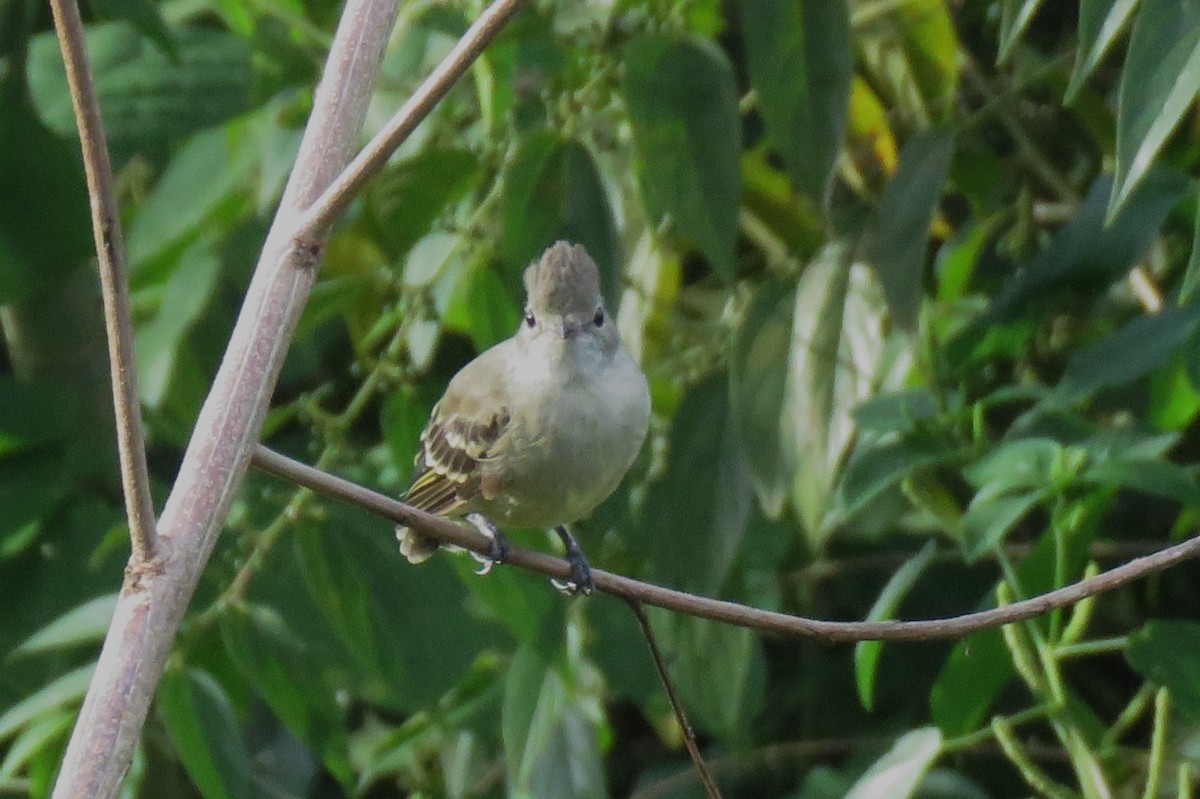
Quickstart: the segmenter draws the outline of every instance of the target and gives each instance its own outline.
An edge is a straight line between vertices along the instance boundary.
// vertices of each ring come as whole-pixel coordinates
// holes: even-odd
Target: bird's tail
[[[411,564],[419,564],[431,557],[439,549],[439,543],[434,539],[421,535],[410,528],[402,526],[396,526],[396,535],[401,553]]]

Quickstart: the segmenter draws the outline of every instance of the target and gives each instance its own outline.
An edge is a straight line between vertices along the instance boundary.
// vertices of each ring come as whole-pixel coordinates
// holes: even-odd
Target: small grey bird
[[[597,266],[582,246],[557,242],[523,273],[528,300],[521,326],[513,336],[482,353],[454,376],[423,431],[414,476],[406,495],[406,503],[436,515],[468,519],[496,541],[496,558],[502,559],[504,546],[493,525],[555,529],[566,547],[573,574],[568,589],[590,593],[592,586],[587,562],[565,525],[585,517],[615,489],[639,452],[647,432],[651,405],[646,377],[623,346],[601,296]],[[429,558],[438,547],[437,542],[404,527],[396,528],[401,551],[414,564]]]

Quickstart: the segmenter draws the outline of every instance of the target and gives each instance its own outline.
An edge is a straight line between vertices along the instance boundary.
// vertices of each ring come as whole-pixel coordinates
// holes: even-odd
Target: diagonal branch
[[[389,158],[452,87],[462,73],[475,61],[517,10],[524,4],[525,0],[497,0],[488,6],[457,42],[440,64],[433,70],[420,87],[306,211],[302,224],[318,229],[326,228],[343,213],[368,179],[380,171]]]
[[[93,79],[85,51],[83,26],[76,0],[50,0],[80,138],[87,182],[103,299],[122,483],[131,537],[132,566],[135,571],[146,568],[155,557],[155,515],[151,495],[139,401],[125,254],[107,144]]]
[[[1200,535],[1054,591],[997,608],[941,619],[914,621],[842,622],[819,620],[754,608],[679,591],[592,568],[596,590],[626,599],[714,621],[786,635],[812,638],[827,643],[873,640],[915,641],[958,638],[970,633],[1023,621],[1120,587],[1200,555]],[[490,541],[474,529],[415,509],[399,501],[287,458],[260,445],[254,452],[253,463],[259,469],[362,508],[398,524],[411,527],[432,538],[486,555]],[[505,563],[559,579],[570,579],[570,565],[560,558],[512,545]]]
[[[396,13],[398,0],[348,0],[333,42],[294,169],[273,222],[224,357],[199,418],[159,524],[158,555],[161,568],[138,575],[127,575],[95,672],[68,747],[53,797],[112,797],[118,792],[181,620],[243,478],[290,340],[313,284],[332,214],[313,220],[304,213],[339,175],[353,153]],[[456,48],[408,103],[405,126],[388,141],[396,147],[499,31],[507,15],[487,12],[488,26],[473,26],[468,50]],[[496,7],[511,11],[515,0],[498,0]]]

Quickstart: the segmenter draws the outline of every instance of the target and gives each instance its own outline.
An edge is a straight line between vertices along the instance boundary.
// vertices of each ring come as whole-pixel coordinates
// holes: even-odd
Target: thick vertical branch
[[[155,555],[155,520],[149,481],[134,359],[134,344],[124,247],[109,155],[93,80],[86,56],[82,22],[76,0],[50,0],[80,137],[87,182],[103,299],[122,483],[131,537],[133,572],[145,569]]]
[[[315,200],[347,163],[354,149],[397,8],[396,0],[348,0],[314,102],[313,112],[294,169],[255,272],[225,356],[199,418],[178,477],[159,524],[158,555],[162,568],[135,579],[127,578],[90,687],[70,742],[53,796],[57,797],[112,797],[119,789],[180,621],[243,476],[294,328],[313,283],[325,230],[298,230],[300,212]]]

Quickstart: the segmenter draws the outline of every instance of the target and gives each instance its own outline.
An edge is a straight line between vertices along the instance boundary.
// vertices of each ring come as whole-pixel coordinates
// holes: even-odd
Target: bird
[[[413,477],[404,499],[411,506],[433,514],[472,523],[494,542],[482,571],[503,559],[508,545],[496,526],[553,529],[563,541],[572,579],[557,586],[571,593],[591,593],[594,587],[589,563],[566,526],[586,517],[616,489],[640,451],[647,434],[651,412],[649,385],[644,373],[623,345],[601,295],[598,267],[583,246],[559,240],[523,272],[527,303],[516,333],[471,360],[451,379],[420,437]],[[402,525],[396,528],[401,552],[412,564],[427,560],[439,547],[438,542]]]

